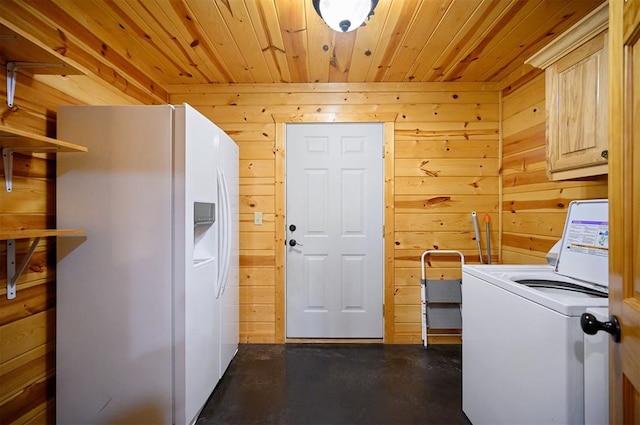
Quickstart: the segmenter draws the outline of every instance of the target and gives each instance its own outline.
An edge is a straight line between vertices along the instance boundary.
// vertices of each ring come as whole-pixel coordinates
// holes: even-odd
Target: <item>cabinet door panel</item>
[[[559,127],[558,131],[559,149],[558,168],[562,168],[561,162],[571,162],[573,153],[577,153],[595,146],[597,110],[596,109],[598,93],[598,77],[599,59],[595,54],[558,75]]]
[[[547,153],[549,176],[554,180],[606,173],[608,136],[607,97],[606,90],[608,78],[607,61],[607,33],[603,33],[565,56],[547,70]],[[595,171],[591,167],[602,167]]]

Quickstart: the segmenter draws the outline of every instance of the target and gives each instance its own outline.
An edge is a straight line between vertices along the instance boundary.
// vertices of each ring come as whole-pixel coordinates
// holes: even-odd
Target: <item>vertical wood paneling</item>
[[[497,85],[445,83],[395,84],[291,84],[285,85],[171,86],[170,103],[191,103],[238,141],[241,149],[240,189],[242,221],[241,228],[241,274],[259,272],[276,278],[267,285],[248,278],[241,286],[241,342],[284,342],[284,255],[282,251],[284,218],[283,179],[285,122],[335,122],[347,119],[354,121],[385,121],[381,117],[391,114],[396,117],[394,125],[387,125],[385,163],[385,256],[385,334],[386,342],[421,343],[419,281],[421,252],[426,249],[456,249],[464,252],[469,262],[479,262],[470,211],[477,211],[482,223],[486,213],[490,214],[492,223],[492,257],[497,260],[498,247],[499,173],[498,167],[499,129],[499,94]],[[444,261],[440,274],[460,275],[459,261]],[[258,211],[275,219],[274,226],[267,223],[257,227],[252,221],[253,213]],[[481,244],[486,258],[486,239],[483,225]],[[419,276],[410,282],[407,275]]]
[[[583,199],[607,198],[607,177],[603,176],[585,179],[550,182],[547,177],[545,153],[546,149],[545,134],[545,75],[541,74],[533,80],[503,97],[503,163],[502,167],[503,207],[502,262],[509,264],[524,264],[545,263],[545,255],[554,243],[561,238],[569,201]]]

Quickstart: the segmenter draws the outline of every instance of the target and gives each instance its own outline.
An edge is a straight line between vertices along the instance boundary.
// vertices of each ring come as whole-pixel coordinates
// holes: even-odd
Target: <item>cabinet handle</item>
[[[603,159],[608,159],[608,150],[603,150],[601,153],[601,157],[605,158]]]

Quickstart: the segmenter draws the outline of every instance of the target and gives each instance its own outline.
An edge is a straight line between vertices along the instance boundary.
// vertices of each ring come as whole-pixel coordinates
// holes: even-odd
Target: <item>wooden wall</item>
[[[283,337],[277,309],[283,295],[278,289],[284,283],[276,281],[276,244],[278,230],[274,227],[276,211],[282,206],[276,205],[275,116],[289,116],[292,121],[305,121],[305,115],[325,114],[329,122],[334,115],[397,114],[393,139],[394,173],[384,177],[395,195],[386,202],[394,209],[394,249],[385,265],[393,270],[385,286],[387,293],[393,292],[393,306],[385,308],[393,314],[385,341],[397,343],[419,343],[421,339],[420,316],[420,255],[426,249],[454,249],[463,251],[469,262],[477,262],[478,258],[470,212],[475,209],[480,216],[484,247],[484,214],[490,213],[493,226],[493,254],[497,260],[498,210],[499,92],[496,84],[460,83],[406,83],[402,84],[296,84],[281,85],[175,86],[170,88],[170,103],[186,102],[193,105],[224,129],[240,145],[241,342],[275,342]],[[453,256],[432,262],[431,276],[459,274],[460,267]],[[264,225],[253,225],[254,211],[264,212]]]
[[[547,179],[545,153],[545,77],[543,72],[538,77],[519,88],[504,95],[502,103],[503,120],[502,124],[503,144],[502,167],[502,262],[506,264],[528,264],[545,263],[545,255],[555,242],[561,238],[569,201],[581,199],[607,198],[607,177],[605,176],[557,182],[551,182]]]

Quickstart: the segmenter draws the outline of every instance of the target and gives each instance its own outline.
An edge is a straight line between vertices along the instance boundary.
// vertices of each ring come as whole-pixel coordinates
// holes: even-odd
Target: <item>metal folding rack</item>
[[[428,250],[423,252],[421,259],[421,295],[422,317],[422,338],[425,349],[428,344],[428,329],[462,330],[461,306],[462,302],[461,287],[462,279],[441,279],[431,280],[426,278],[425,264],[425,260],[429,255],[454,254],[459,255],[461,260],[461,269],[464,264],[464,256],[461,252],[453,250]],[[459,336],[459,334],[445,334],[439,333],[438,336]]]

